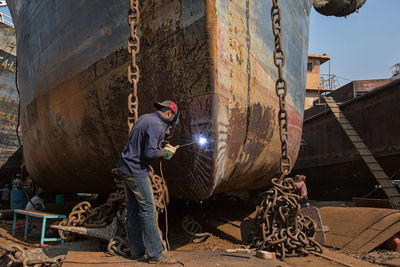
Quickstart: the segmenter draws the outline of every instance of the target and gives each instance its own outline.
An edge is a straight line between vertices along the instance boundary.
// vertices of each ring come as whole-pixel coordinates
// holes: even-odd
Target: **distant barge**
[[[372,191],[377,183],[369,170],[329,109],[323,103],[319,105],[316,100],[314,107],[305,111],[302,141],[298,159],[295,166],[295,172],[305,174],[308,178],[308,184],[311,197],[320,200],[347,200],[353,197],[361,197]],[[400,83],[400,79],[387,79],[381,80],[354,81],[329,94],[340,104],[340,108],[383,168],[388,176],[400,177]]]
[[[18,105],[19,99],[15,81],[16,55],[16,48],[15,31],[11,22],[11,18],[4,14],[0,14],[0,178],[2,183],[10,183],[11,179],[20,169],[22,153],[19,149],[19,144],[16,130],[18,122]]]

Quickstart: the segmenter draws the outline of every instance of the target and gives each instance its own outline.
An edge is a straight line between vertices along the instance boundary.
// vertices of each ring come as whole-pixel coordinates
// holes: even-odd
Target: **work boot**
[[[158,260],[154,259],[150,259],[148,262],[148,263],[153,264],[164,264],[166,265],[171,264],[175,264],[179,263],[176,259],[170,256],[168,256],[165,254],[164,254],[161,259]]]
[[[149,259],[148,254],[147,256],[146,254],[141,256],[135,257],[131,257],[131,259],[135,261],[142,262],[147,261]]]

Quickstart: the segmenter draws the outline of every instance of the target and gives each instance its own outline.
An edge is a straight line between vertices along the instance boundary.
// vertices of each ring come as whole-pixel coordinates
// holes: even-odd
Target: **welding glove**
[[[177,146],[175,147],[169,144],[167,144],[161,149],[162,153],[161,158],[163,159],[170,160],[175,153],[179,146]]]

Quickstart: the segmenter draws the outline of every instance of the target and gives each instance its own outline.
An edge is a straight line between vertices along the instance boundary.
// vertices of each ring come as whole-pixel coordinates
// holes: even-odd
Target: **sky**
[[[400,10],[400,0],[367,0],[366,4],[356,13],[345,18],[327,17],[319,14],[313,9],[311,14],[310,23],[309,54],[326,54],[331,57],[330,66],[330,72],[340,77],[338,81],[342,86],[350,80],[373,79],[386,78],[390,77],[389,68],[400,61],[400,21],[397,16]],[[321,66],[321,73],[328,73],[329,63],[326,63]],[[0,12],[9,14],[8,7],[0,8]]]
[[[357,13],[350,15],[345,18],[329,17],[321,15],[314,10],[311,12],[310,25],[309,54],[321,54],[325,53],[331,57],[331,73],[350,80],[373,79],[386,78],[390,77],[389,68],[395,64],[400,62],[400,22],[398,15],[400,10],[400,0],[367,0],[366,4]],[[321,67],[321,73],[328,73],[328,63],[324,63]],[[348,81],[341,80],[342,85]]]

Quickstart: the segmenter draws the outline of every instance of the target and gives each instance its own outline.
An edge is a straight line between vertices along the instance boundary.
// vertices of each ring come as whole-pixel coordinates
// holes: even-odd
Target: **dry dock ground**
[[[248,203],[245,205],[237,200],[231,209],[226,208],[232,206],[232,200],[223,199],[218,201],[220,207],[224,207],[225,213],[220,210],[212,209],[217,205],[210,205],[203,203],[201,207],[195,206],[184,207],[180,206],[175,210],[171,208],[169,222],[170,227],[169,240],[171,247],[171,255],[181,262],[186,266],[236,266],[240,267],[247,266],[299,266],[316,267],[325,266],[329,267],[344,266],[358,266],[362,267],[383,266],[400,266],[400,252],[381,250],[375,250],[369,253],[351,255],[340,252],[331,248],[325,248],[322,255],[315,254],[305,257],[287,258],[283,262],[275,259],[260,259],[254,256],[254,252],[249,253],[227,252],[226,249],[235,249],[240,247],[240,219],[250,215],[254,207]],[[76,245],[67,249],[68,253],[61,265],[65,267],[98,266],[152,266],[147,263],[132,261],[123,257],[109,256],[104,253],[106,244],[96,240],[75,241]],[[192,243],[181,230],[179,221],[180,215],[191,211],[197,211],[193,214],[203,224],[204,230],[210,232],[211,236],[205,241],[200,243]],[[0,245],[10,245],[14,244],[26,248],[40,248],[38,237],[31,237],[23,243],[23,232],[18,232],[15,237],[11,237],[12,225],[12,220],[0,220]],[[7,266],[9,260],[5,255],[5,251],[0,249],[0,266]],[[36,220],[34,230],[39,230],[40,222]],[[50,243],[45,245],[46,248],[54,247],[57,243]],[[24,219],[18,220],[23,226]],[[241,212],[232,212],[239,209]],[[179,264],[175,266],[183,266]]]

